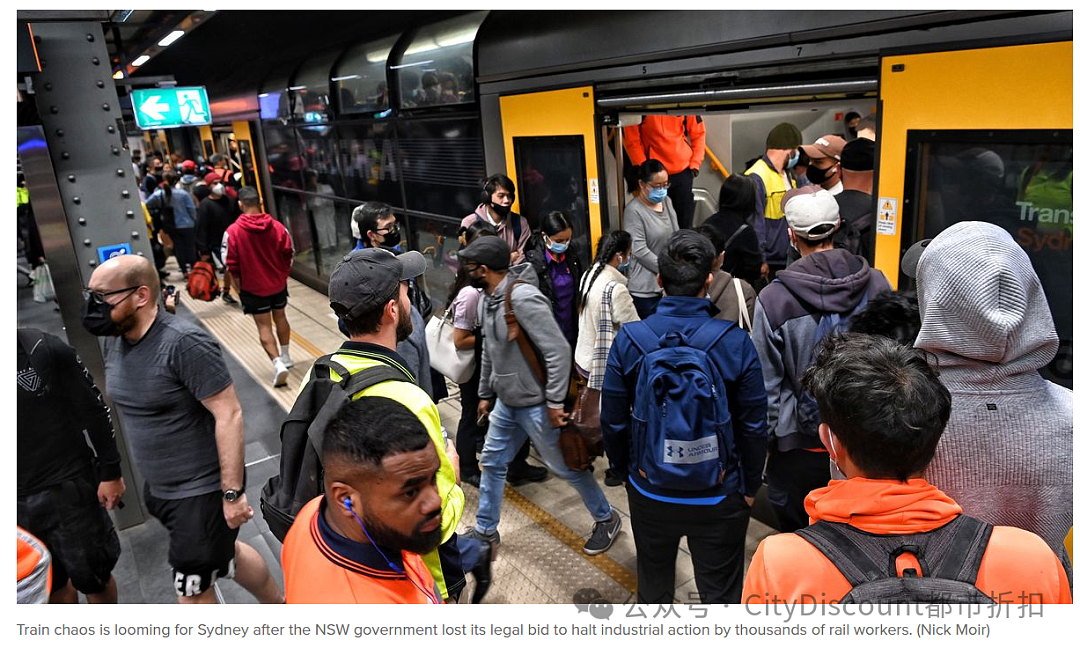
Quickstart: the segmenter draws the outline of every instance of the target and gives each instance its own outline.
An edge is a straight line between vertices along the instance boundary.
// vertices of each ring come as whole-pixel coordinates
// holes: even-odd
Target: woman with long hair
[[[578,332],[578,288],[582,274],[579,249],[573,240],[574,232],[569,218],[562,211],[550,211],[541,218],[540,232],[534,234],[531,247],[526,251],[526,258],[533,266],[538,276],[540,291],[551,301],[553,313],[560,329],[572,347],[576,344]]]

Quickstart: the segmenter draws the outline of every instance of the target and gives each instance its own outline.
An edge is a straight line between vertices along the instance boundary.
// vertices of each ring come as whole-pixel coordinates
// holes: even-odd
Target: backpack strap
[[[975,585],[983,557],[993,530],[993,525],[980,519],[960,514],[950,525],[956,527],[955,532],[941,556],[931,567],[933,576],[941,578],[964,582]]]
[[[516,249],[520,242],[521,234],[522,230],[521,215],[515,212],[511,212],[510,217],[512,227],[514,235],[514,248]]]
[[[660,339],[652,329],[644,322],[628,324],[621,329],[625,332],[632,343],[637,346],[640,352],[644,355],[659,347]]]
[[[547,381],[546,371],[533,344],[526,331],[521,328],[518,322],[512,306],[512,293],[516,285],[526,283],[517,279],[508,286],[505,295],[505,308],[504,317],[508,335],[508,341],[516,340],[521,352],[535,377],[541,385],[546,385]]]
[[[853,588],[863,584],[888,577],[871,558],[846,535],[845,531],[850,526],[824,521],[819,521],[809,526],[795,531],[795,534],[807,541],[825,555],[849,582]]]
[[[382,382],[395,381],[407,382],[413,384],[412,380],[401,371],[389,365],[382,363],[360,370],[350,375],[343,385],[347,398],[352,399],[356,394]]]

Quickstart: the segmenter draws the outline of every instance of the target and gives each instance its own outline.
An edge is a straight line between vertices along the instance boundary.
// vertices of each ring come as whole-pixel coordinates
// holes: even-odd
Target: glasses
[[[84,300],[93,302],[99,304],[104,304],[108,303],[105,298],[112,295],[130,291],[129,295],[124,297],[118,304],[128,297],[141,287],[139,286],[134,286],[106,292],[95,291],[88,289],[83,289],[83,294]]]
[[[670,187],[670,182],[660,184],[648,183],[647,186],[653,189],[666,189]]]
[[[397,232],[399,229],[398,223],[394,223],[394,224],[381,228],[374,229],[373,231],[380,234],[389,234]]]

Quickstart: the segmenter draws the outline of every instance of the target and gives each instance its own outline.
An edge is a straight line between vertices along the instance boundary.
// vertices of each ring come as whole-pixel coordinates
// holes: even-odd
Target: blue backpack
[[[724,382],[719,369],[707,353],[736,324],[723,320],[709,320],[687,339],[682,333],[671,331],[660,338],[644,322],[623,327],[630,340],[644,355],[639,362],[632,418],[633,456],[637,473],[655,487],[684,491],[698,491],[713,488],[722,482],[727,472],[736,462],[733,432]]]
[[[851,310],[845,313],[822,313],[818,321],[812,342],[812,349],[811,364],[816,357],[818,347],[823,339],[829,335],[846,332],[850,326],[850,321],[853,316],[866,308],[871,291],[867,289],[859,303]],[[798,397],[796,403],[796,421],[800,432],[816,439],[818,435],[818,429],[821,422],[819,408],[817,401],[809,392],[804,390]]]

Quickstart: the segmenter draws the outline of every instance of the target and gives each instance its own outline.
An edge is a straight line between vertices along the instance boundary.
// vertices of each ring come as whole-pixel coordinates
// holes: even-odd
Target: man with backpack
[[[539,291],[537,274],[531,264],[524,263],[511,267],[511,250],[506,241],[496,236],[478,237],[458,254],[467,271],[471,285],[484,291],[480,308],[484,341],[479,388],[478,419],[490,419],[481,461],[480,499],[474,528],[465,536],[498,545],[500,539],[498,529],[508,465],[528,439],[554,474],[572,484],[595,522],[583,551],[594,556],[611,548],[621,528],[621,518],[611,507],[591,472],[569,470],[559,447],[560,430],[570,419],[564,408],[569,382],[572,358],[571,348],[557,325],[548,299]]]
[[[686,535],[693,562],[697,589],[704,603],[737,603],[740,598],[746,534],[753,497],[760,486],[767,448],[765,417],[766,398],[759,359],[749,336],[732,321],[712,319],[708,295],[715,255],[713,245],[699,232],[684,230],[675,233],[659,258],[659,282],[665,293],[654,314],[644,321],[624,325],[615,339],[608,360],[603,389],[601,415],[604,443],[612,467],[629,476],[626,486],[637,554],[638,598],[641,603],[671,603],[674,597],[676,560],[680,539]]]
[[[951,414],[951,395],[920,351],[883,336],[847,334],[827,337],[802,382],[818,403],[822,420],[818,433],[838,477],[806,498],[811,525],[797,532],[771,536],[761,542],[749,568],[743,595],[743,603],[807,603],[822,604],[874,602],[977,603],[1068,603],[1072,601],[1067,573],[1049,546],[1033,533],[1013,527],[995,526],[967,516],[953,499],[923,478]]]
[[[275,374],[274,387],[285,386],[292,364],[289,352],[291,330],[285,312],[288,297],[287,282],[292,265],[293,251],[290,235],[284,225],[262,210],[262,203],[256,188],[243,186],[239,193],[239,202],[242,212],[240,218],[226,229],[221,245],[222,262],[238,284],[243,312],[253,316],[258,330],[260,341],[273,366]],[[273,336],[276,327],[277,339]]]
[[[792,532],[809,524],[803,501],[809,491],[827,484],[829,477],[828,455],[818,436],[819,418],[815,401],[798,382],[803,371],[811,364],[817,344],[829,333],[846,330],[851,316],[863,309],[870,298],[892,288],[883,274],[870,266],[865,259],[833,246],[833,237],[840,224],[839,207],[834,197],[816,184],[788,191],[779,205],[787,223],[790,242],[799,252],[802,258],[778,273],[776,279],[760,292],[754,318],[752,337],[760,357],[768,401],[769,458],[766,471],[770,499],[782,532]]]
[[[322,490],[303,491],[319,481],[317,457],[308,457],[308,446],[316,454],[328,422],[332,420],[346,398],[383,397],[399,402],[421,421],[432,441],[440,463],[435,478],[441,503],[441,545],[423,555],[423,561],[431,573],[443,599],[456,598],[465,586],[465,573],[472,570],[478,581],[477,592],[481,598],[490,584],[491,547],[476,542],[460,548],[455,531],[464,508],[464,494],[457,480],[458,456],[453,444],[444,438],[439,412],[396,348],[412,331],[407,283],[426,271],[426,260],[415,250],[397,256],[388,250],[370,248],[349,253],[332,272],[327,289],[331,307],[342,318],[350,336],[334,354],[316,361],[286,422],[299,420],[302,434],[299,444],[283,427],[282,473],[263,493],[263,507],[287,508],[290,516]],[[345,392],[333,392],[328,389],[334,383],[340,384]],[[317,393],[331,394],[320,399],[311,397]]]

